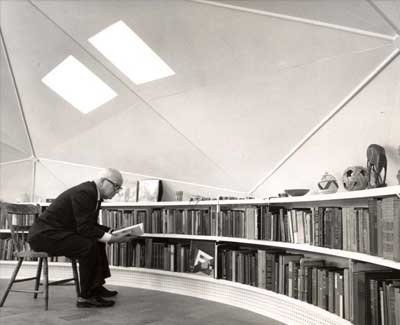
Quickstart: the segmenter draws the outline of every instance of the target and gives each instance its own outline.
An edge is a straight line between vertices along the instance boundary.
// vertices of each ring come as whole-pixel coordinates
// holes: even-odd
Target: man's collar
[[[96,182],[94,180],[95,187],[96,185],[97,195],[97,201],[101,201],[100,190]]]

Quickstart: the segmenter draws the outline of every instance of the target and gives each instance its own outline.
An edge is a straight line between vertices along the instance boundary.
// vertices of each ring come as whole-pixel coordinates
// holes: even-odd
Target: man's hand
[[[108,243],[117,243],[130,241],[133,237],[122,233],[120,234],[111,234],[112,236]]]

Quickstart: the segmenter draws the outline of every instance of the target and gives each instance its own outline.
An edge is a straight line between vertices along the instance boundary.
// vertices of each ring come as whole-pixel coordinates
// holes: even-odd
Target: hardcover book
[[[213,278],[214,274],[214,263],[215,245],[213,242],[209,242],[196,240],[192,240],[190,244],[190,272],[203,275],[207,275]]]
[[[144,233],[144,227],[143,223],[139,223],[139,224],[132,225],[127,227],[118,229],[114,231],[113,230],[113,234],[123,234],[126,236],[142,236]]]

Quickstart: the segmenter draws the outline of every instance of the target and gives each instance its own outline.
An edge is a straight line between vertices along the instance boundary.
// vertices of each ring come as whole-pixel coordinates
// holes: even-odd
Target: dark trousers
[[[94,239],[87,238],[74,233],[58,234],[47,233],[45,234],[37,234],[29,237],[29,243],[32,249],[36,251],[43,251],[53,256],[63,256],[77,258],[79,263],[79,268],[81,292],[81,296],[85,298],[90,297],[93,289],[102,285],[105,283],[104,279],[110,277],[109,265],[105,251],[105,244]],[[55,234],[58,238],[54,238]]]

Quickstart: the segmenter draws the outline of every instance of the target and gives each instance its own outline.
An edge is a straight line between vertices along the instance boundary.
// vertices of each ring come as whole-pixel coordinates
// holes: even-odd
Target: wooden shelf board
[[[212,241],[216,241],[218,237],[214,236],[205,236],[197,235],[177,234],[155,234],[147,233],[142,236],[142,237],[149,238],[161,238],[182,239],[197,240]]]
[[[307,202],[330,201],[344,200],[348,200],[365,199],[373,197],[382,197],[396,195],[400,194],[400,186],[391,186],[387,187],[357,191],[339,192],[331,194],[324,194],[308,195],[293,197],[270,198],[269,203],[272,204],[280,204],[288,203]]]
[[[287,204],[301,202],[335,201],[342,200],[351,200],[364,199],[374,197],[382,197],[396,195],[400,195],[400,185],[394,185],[380,188],[360,190],[361,191],[354,191],[338,192],[331,194],[307,194],[303,196],[291,197],[276,197],[235,200],[219,200],[197,201],[173,201],[151,202],[103,202],[101,207],[118,208],[124,207],[129,208],[154,207],[160,208],[165,207],[186,207],[188,208],[214,206],[245,205],[255,206],[253,205],[280,204]],[[40,202],[39,204],[44,207],[50,205],[50,203]]]

